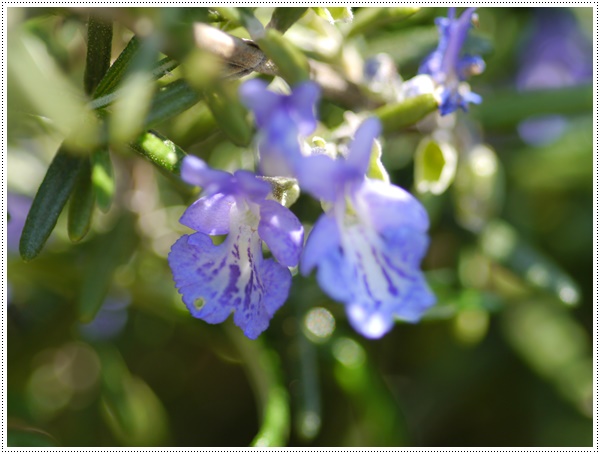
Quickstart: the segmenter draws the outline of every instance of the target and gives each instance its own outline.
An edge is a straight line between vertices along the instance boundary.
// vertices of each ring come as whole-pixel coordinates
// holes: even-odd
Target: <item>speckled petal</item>
[[[173,246],[168,258],[176,286],[182,295],[182,299],[193,316],[209,323],[219,323],[224,321],[231,312],[235,312],[234,321],[248,337],[253,339],[266,329],[274,312],[287,298],[291,277],[288,269],[272,261],[264,261],[262,254],[262,242],[256,231],[258,222],[249,211],[239,211],[234,204],[231,211],[231,226],[229,235],[223,243],[217,246],[213,244],[209,236],[202,233],[182,236]]]

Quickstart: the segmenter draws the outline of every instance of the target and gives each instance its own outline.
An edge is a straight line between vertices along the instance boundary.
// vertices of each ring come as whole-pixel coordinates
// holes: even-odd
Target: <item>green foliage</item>
[[[86,157],[75,154],[69,151],[65,146],[61,146],[49,167],[45,177],[40,186],[26,220],[21,237],[19,247],[22,258],[27,261],[35,258],[40,252],[55,226],[61,212],[75,186],[82,169],[87,161]]]
[[[533,9],[480,8],[479,26],[466,45],[485,57],[487,72],[470,81],[484,102],[451,116],[437,116],[439,93],[393,98],[367,84],[361,72],[366,58],[388,52],[402,81],[410,79],[439,40],[432,18],[446,14],[444,9],[405,7],[286,7],[264,8],[205,8],[107,8],[93,13],[77,8],[9,8],[7,25],[8,135],[8,184],[7,437],[8,447],[101,446],[564,446],[593,444],[593,317],[593,88],[591,84],[523,92],[512,86],[522,55],[519,46],[533,24]],[[385,338],[374,343],[358,337],[348,325],[343,307],[325,296],[314,279],[295,276],[289,299],[257,342],[246,339],[230,323],[210,325],[190,317],[174,287],[166,258],[173,243],[189,231],[177,221],[199,192],[179,179],[183,157],[194,154],[223,170],[255,169],[253,118],[237,99],[238,78],[263,77],[282,90],[311,78],[322,84],[321,121],[311,143],[332,155],[344,151],[355,124],[345,110],[380,117],[384,131],[371,155],[368,176],[413,189],[429,212],[431,242],[423,268],[439,302],[418,325],[401,323]],[[318,203],[301,194],[294,179],[267,177],[276,199],[296,212],[308,232],[321,210]],[[517,133],[523,120],[551,114],[563,116],[565,133],[543,145],[526,144]],[[575,11],[581,29],[591,31],[591,7]],[[14,192],[33,199],[31,208],[21,208],[9,199]],[[207,26],[212,43],[198,38],[196,25]],[[18,248],[12,231],[24,222]]]

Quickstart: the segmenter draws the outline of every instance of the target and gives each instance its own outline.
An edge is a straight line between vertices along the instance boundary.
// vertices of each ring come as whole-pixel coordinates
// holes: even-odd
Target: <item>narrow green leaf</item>
[[[252,128],[247,119],[247,111],[240,101],[237,95],[237,84],[222,85],[213,85],[210,90],[205,91],[205,99],[207,104],[219,126],[231,141],[238,146],[248,146],[252,138]]]
[[[89,230],[91,224],[95,203],[95,194],[91,178],[92,169],[90,159],[85,159],[81,167],[78,178],[70,198],[68,217],[68,234],[71,241],[77,242],[84,238]]]
[[[87,94],[91,94],[98,85],[106,73],[110,66],[113,28],[111,23],[91,15],[88,22],[88,44],[84,77],[84,89]]]
[[[87,323],[93,320],[97,312],[103,304],[112,282],[115,269],[129,258],[135,247],[137,237],[134,230],[132,215],[124,214],[110,232],[96,238],[92,252],[89,256],[84,273],[79,299],[79,318],[81,322]]]
[[[145,123],[145,128],[149,128],[157,124],[181,113],[196,104],[200,99],[199,94],[184,80],[180,79],[167,85],[155,94],[147,117]]]
[[[445,192],[454,179],[456,172],[458,158],[456,149],[450,144],[446,142],[440,142],[426,136],[420,143],[415,154],[415,180],[416,188],[419,192],[424,193],[429,192],[435,195],[439,195]]]
[[[98,98],[114,91],[115,91],[119,83],[123,78],[126,73],[131,62],[134,56],[137,52],[140,46],[138,39],[134,36],[129,42],[125,48],[110,67],[94,91],[93,98]]]
[[[127,142],[135,139],[144,128],[144,121],[150,107],[156,86],[151,74],[151,69],[156,62],[158,55],[158,39],[155,35],[142,40],[138,50],[133,57],[124,77],[120,85],[119,96],[116,100],[112,114],[108,119],[110,136],[117,143]]]
[[[281,33],[274,29],[268,29],[264,37],[256,42],[266,55],[275,63],[279,70],[282,77],[292,86],[309,79],[309,69],[308,62],[304,54],[283,37]]]
[[[480,246],[485,255],[505,266],[531,286],[551,293],[566,305],[573,306],[579,303],[581,295],[581,291],[573,279],[555,263],[531,246],[519,236],[518,232],[509,224],[500,220],[496,220],[489,223],[480,236]]]
[[[479,117],[485,127],[496,128],[511,128],[524,119],[537,115],[560,114],[568,115],[592,112],[594,100],[593,88],[591,84],[555,89],[549,89],[518,92],[514,91],[491,94],[485,97],[481,105],[472,107],[472,114]]]
[[[186,154],[183,150],[167,138],[154,131],[150,130],[142,134],[136,141],[129,144],[132,149],[144,157],[156,166],[158,170],[174,184],[178,189],[184,193],[192,193],[196,191],[196,188],[183,182],[179,177],[181,164]]]
[[[387,24],[400,22],[410,17],[420,10],[420,7],[379,7],[377,8],[361,8],[356,14],[353,21],[351,29],[348,33],[348,37],[359,35],[364,35],[380,29]]]
[[[115,191],[115,184],[112,165],[108,148],[102,148],[93,152],[92,157],[92,172],[91,177],[97,203],[99,207],[103,212],[107,212],[111,206]]]
[[[303,16],[308,9],[307,7],[289,7],[276,7],[266,28],[272,28],[283,34],[297,21]]]
[[[20,254],[25,261],[31,260],[39,254],[55,226],[59,216],[65,205],[74,187],[81,169],[88,157],[73,154],[62,144],[51,163],[34,199],[26,220],[20,240]]]
[[[383,126],[384,132],[392,132],[401,130],[415,124],[429,114],[435,111],[438,107],[438,103],[433,94],[423,94],[406,100],[402,102],[383,106],[375,110],[374,114],[380,118]]]

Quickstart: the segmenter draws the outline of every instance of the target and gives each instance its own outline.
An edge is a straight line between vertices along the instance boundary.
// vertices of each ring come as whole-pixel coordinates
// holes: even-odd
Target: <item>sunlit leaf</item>
[[[258,44],[264,52],[277,66],[283,78],[292,86],[309,79],[308,63],[306,57],[290,41],[285,39],[280,33],[274,29],[268,29],[264,37],[258,40]]]
[[[372,7],[370,8],[362,8],[356,13],[350,30],[348,36],[364,35],[368,33],[379,29],[387,24],[400,22],[410,17],[420,10],[420,7]]]
[[[429,114],[435,111],[438,107],[438,102],[433,94],[423,94],[395,104],[386,105],[375,110],[374,114],[378,116],[382,123],[384,132],[392,132],[401,130],[415,124]]]
[[[269,28],[273,28],[283,34],[297,21],[304,15],[308,8],[306,7],[290,7],[286,6],[284,7],[276,7],[267,26]]]

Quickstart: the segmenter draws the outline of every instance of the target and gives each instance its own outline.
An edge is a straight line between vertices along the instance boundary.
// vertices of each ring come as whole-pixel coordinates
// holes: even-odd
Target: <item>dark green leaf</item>
[[[101,81],[110,66],[112,43],[112,23],[103,20],[91,15],[88,22],[88,46],[86,60],[86,66],[84,76],[84,89],[87,94],[91,94]]]
[[[27,261],[36,257],[40,252],[56,224],[58,218],[74,187],[81,169],[88,157],[70,153],[66,146],[62,144],[51,163],[34,199],[26,220],[20,240],[20,253],[23,259]]]
[[[119,56],[111,66],[103,78],[94,91],[93,98],[98,98],[116,90],[117,86],[124,76],[134,56],[137,52],[140,46],[140,44],[136,37],[133,37]]]
[[[89,159],[85,159],[82,164],[76,184],[71,195],[68,216],[68,231],[69,237],[73,242],[77,242],[84,238],[90,227],[95,205],[95,194],[92,182],[92,174],[91,164]]]
[[[239,146],[248,146],[252,138],[252,128],[247,119],[247,111],[241,103],[236,93],[236,89],[237,85],[230,84],[228,85],[214,85],[211,90],[207,90],[205,97],[206,102],[212,113],[218,125],[232,142]]]
[[[198,102],[201,98],[196,91],[192,89],[186,81],[180,79],[166,86],[156,93],[151,105],[150,110],[145,123],[145,127],[149,128],[157,124],[183,112]]]

